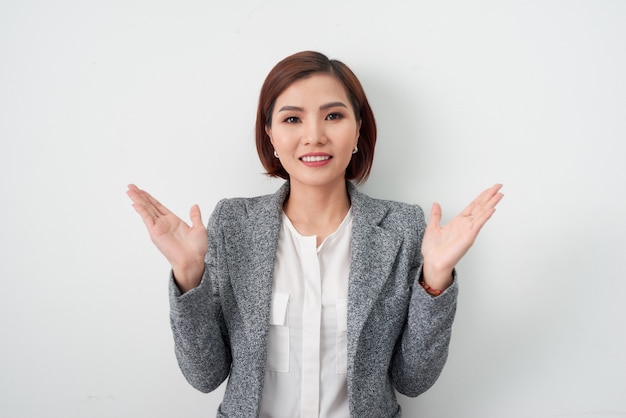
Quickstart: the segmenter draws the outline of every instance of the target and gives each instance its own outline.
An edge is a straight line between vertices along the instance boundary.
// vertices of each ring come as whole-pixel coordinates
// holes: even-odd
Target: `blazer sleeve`
[[[431,296],[419,285],[418,280],[422,273],[421,241],[423,236],[425,227],[424,216],[421,208],[416,207],[419,227],[419,231],[415,259],[418,261],[409,272],[409,279],[411,291],[406,324],[396,345],[391,365],[391,373],[395,388],[401,393],[411,397],[415,397],[424,392],[432,386],[438,378],[445,364],[447,359],[453,321],[455,316],[458,291],[456,271],[453,272],[453,284],[440,295],[436,297]]]
[[[179,366],[184,376],[191,385],[200,391],[207,393],[217,388],[229,376],[231,361],[231,354],[228,333],[220,301],[218,275],[220,264],[219,249],[223,242],[223,237],[220,226],[220,213],[225,201],[220,201],[210,217],[207,229],[208,239],[208,249],[205,259],[205,269],[199,286],[183,294],[179,291],[171,272],[169,285],[170,303],[170,321],[175,344],[175,351]]]

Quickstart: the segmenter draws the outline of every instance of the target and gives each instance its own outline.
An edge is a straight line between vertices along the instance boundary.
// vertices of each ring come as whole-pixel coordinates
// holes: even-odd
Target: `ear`
[[[273,145],[272,135],[272,131],[270,126],[266,125],[265,127],[265,131],[270,140],[270,141]]]
[[[357,125],[356,134],[355,139],[357,144],[360,136],[360,131],[362,124],[362,120],[358,120]]]

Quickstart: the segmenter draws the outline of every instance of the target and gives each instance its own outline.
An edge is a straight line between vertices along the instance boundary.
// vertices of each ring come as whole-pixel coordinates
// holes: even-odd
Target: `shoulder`
[[[260,211],[264,208],[267,208],[271,203],[273,195],[262,195],[264,196],[246,197],[225,198],[220,200],[216,206],[215,210],[227,216],[230,215],[248,215]]]
[[[379,226],[397,231],[414,230],[422,230],[425,226],[425,217],[422,208],[418,205],[398,201],[376,198],[370,196],[357,190],[353,185],[350,190],[355,216],[362,216],[370,219]]]
[[[385,208],[387,211],[387,216],[403,218],[401,217],[412,217],[420,215],[423,215],[423,211],[419,205],[393,200],[383,199],[372,197],[363,193],[359,192],[367,206],[379,206]]]
[[[282,205],[285,197],[288,192],[288,188],[284,185],[276,193],[253,197],[244,197],[228,198],[220,200],[216,206],[211,216],[214,221],[222,225],[235,223],[239,224],[245,221],[267,221],[275,218],[279,218],[282,210]]]

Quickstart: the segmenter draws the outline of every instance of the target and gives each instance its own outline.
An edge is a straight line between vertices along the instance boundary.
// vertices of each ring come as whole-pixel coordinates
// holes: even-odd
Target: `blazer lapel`
[[[363,326],[380,294],[382,288],[389,277],[402,242],[402,237],[379,226],[388,211],[388,207],[382,202],[368,197],[358,192],[352,184],[348,183],[353,213],[352,249],[348,293],[348,352],[350,357],[357,352],[358,343]],[[349,358],[350,364],[354,360]]]
[[[272,281],[276,250],[280,230],[282,207],[285,198],[290,190],[286,182],[278,191],[262,204],[255,206],[255,211],[249,211],[244,230],[249,234],[243,245],[247,248],[241,248],[238,252],[241,258],[233,262],[237,264],[238,277],[232,283],[237,302],[248,336],[254,341],[260,343],[264,352],[266,344],[266,336],[269,323],[271,300]]]

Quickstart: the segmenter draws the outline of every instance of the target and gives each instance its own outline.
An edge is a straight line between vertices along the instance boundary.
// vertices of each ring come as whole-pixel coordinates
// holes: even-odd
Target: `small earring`
[[[274,150],[274,154],[273,152],[275,158],[279,158],[279,156],[277,152],[275,151],[277,150]]]
[[[358,151],[358,146],[355,146],[354,151],[353,149],[352,154],[356,154]]]

